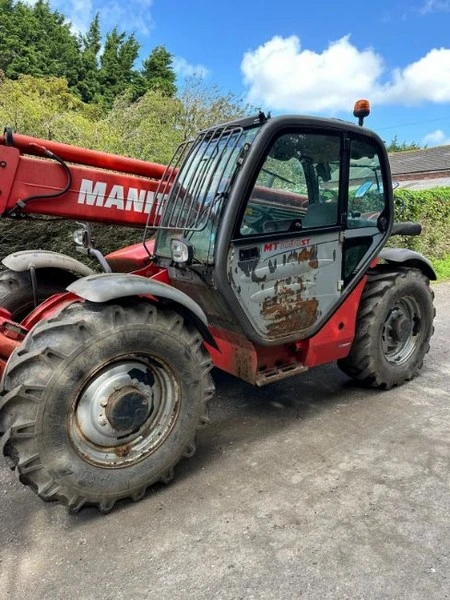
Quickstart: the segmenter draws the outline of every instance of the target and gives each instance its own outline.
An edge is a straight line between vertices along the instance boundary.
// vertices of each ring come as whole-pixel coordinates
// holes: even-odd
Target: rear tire
[[[365,385],[383,389],[390,389],[414,378],[422,367],[424,358],[430,347],[429,342],[434,330],[433,323],[435,312],[433,301],[434,295],[429,285],[429,280],[419,270],[402,268],[396,270],[383,266],[370,272],[361,300],[356,323],[356,334],[349,356],[338,361],[338,366],[343,372]]]
[[[17,322],[21,321],[35,308],[35,301],[33,292],[33,288],[29,271],[21,272],[16,272],[8,269],[0,272],[0,307],[7,309],[12,315],[12,319]],[[74,280],[74,276],[68,273],[62,271],[53,273],[52,277],[47,274],[37,271],[37,303],[39,304],[51,296],[57,293],[64,292],[66,287]]]
[[[206,405],[215,390],[210,375],[212,361],[204,348],[201,335],[177,313],[160,310],[151,304],[143,303],[126,306],[75,303],[48,321],[39,323],[29,334],[22,345],[10,358],[4,378],[4,394],[0,407],[0,424],[5,431],[3,450],[22,483],[29,486],[45,501],[58,501],[68,505],[70,512],[76,512],[85,505],[96,505],[102,513],[109,512],[118,500],[129,497],[136,501],[141,499],[149,486],[158,481],[166,483],[172,479],[174,466],[183,456],[190,457],[194,454],[196,431],[201,424],[207,422]]]

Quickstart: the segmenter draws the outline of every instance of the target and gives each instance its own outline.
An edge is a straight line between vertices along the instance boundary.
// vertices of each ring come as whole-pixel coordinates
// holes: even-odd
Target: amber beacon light
[[[365,118],[370,115],[370,102],[365,99],[359,99],[355,104],[353,114],[357,119],[358,117],[358,122],[359,126],[363,126]]]

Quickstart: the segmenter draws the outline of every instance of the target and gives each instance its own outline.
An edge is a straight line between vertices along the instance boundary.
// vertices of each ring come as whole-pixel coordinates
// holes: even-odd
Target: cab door
[[[275,341],[295,334],[298,339],[305,337],[330,315],[339,300],[343,286],[342,275],[343,240],[342,211],[340,200],[343,138],[339,135],[320,132],[290,131],[280,135],[273,141],[258,172],[250,195],[243,208],[228,254],[228,280],[233,293],[258,336],[267,341]]]
[[[373,139],[353,134],[348,138],[349,156],[349,170],[343,254],[343,268],[342,277],[345,288],[356,278],[367,261],[376,254],[377,248],[383,244],[387,234],[387,226],[390,210],[389,195],[391,191],[387,189],[390,184],[386,179],[386,172],[385,161],[378,145]]]

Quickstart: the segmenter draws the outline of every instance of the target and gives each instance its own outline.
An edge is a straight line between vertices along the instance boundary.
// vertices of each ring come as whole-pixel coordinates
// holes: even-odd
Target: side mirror
[[[316,169],[317,176],[321,178],[324,182],[329,182],[331,179],[331,168],[329,163],[323,163],[325,162],[317,164]]]
[[[92,235],[91,227],[89,223],[76,223],[82,226],[73,232],[73,239],[79,252],[90,257],[94,257],[100,264],[104,272],[111,273],[111,268],[101,252],[93,246],[94,242]]]
[[[73,232],[73,239],[76,245],[83,248],[89,249],[93,247],[92,229],[89,223],[78,223],[77,224],[82,226]]]

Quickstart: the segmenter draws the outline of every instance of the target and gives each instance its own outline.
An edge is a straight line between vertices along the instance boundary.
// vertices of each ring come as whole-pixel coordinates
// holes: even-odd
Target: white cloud
[[[381,92],[380,103],[391,104],[405,104],[409,105],[420,104],[424,102],[443,103],[450,102],[450,79],[447,75],[450,71],[450,48],[431,49],[424,57],[402,69],[395,69],[392,75],[392,81],[377,91]]]
[[[241,66],[246,84],[250,86],[249,101],[255,103],[262,101],[271,108],[315,111],[348,109],[357,96],[368,95],[373,86],[373,80],[379,77],[382,71],[382,59],[370,49],[360,52],[349,43],[349,35],[331,44],[320,54],[300,47],[300,39],[296,36],[285,38],[277,36],[255,50],[245,53]]]
[[[445,12],[450,11],[450,0],[426,0],[420,10],[421,14],[426,14],[434,12]]]
[[[426,135],[423,139],[423,144],[429,146],[450,145],[450,136],[447,136],[442,130],[438,129]]]
[[[86,32],[95,14],[100,11],[100,19],[102,27],[109,31],[116,26],[120,31],[124,30],[131,33],[135,32],[144,35],[148,35],[153,27],[151,11],[153,0],[129,0],[125,3],[121,0],[50,0],[50,5],[53,10],[57,10],[61,13],[71,22],[73,29],[77,34]],[[37,0],[24,0],[31,5],[35,5]]]
[[[125,30],[128,32],[138,33],[142,35],[148,35],[154,25],[151,13],[151,9],[153,4],[153,0],[129,0],[125,1],[119,0],[101,2],[98,0],[94,0],[95,12],[100,11],[100,16],[101,22],[105,28],[110,29],[117,26],[119,30]],[[91,0],[78,0],[82,2]],[[75,3],[77,0],[70,0]]]
[[[204,65],[200,64],[193,65],[189,63],[185,58],[181,57],[174,57],[173,62],[173,70],[179,77],[183,78],[192,76],[196,76],[201,78],[205,78],[209,75],[209,71]]]
[[[315,112],[334,112],[349,109],[357,98],[364,97],[379,105],[384,104],[416,105],[425,102],[450,103],[450,77],[443,77],[444,73],[450,73],[450,48],[433,49],[425,56],[402,69],[398,68],[388,73],[382,56],[371,48],[360,50],[350,42],[350,35],[331,43],[321,52],[315,52],[301,47],[300,39],[296,36],[285,38],[277,36],[256,49],[245,53],[241,65],[244,81],[249,89],[248,98],[251,103],[261,104],[270,109]]]
[[[71,22],[74,30],[78,32],[85,32],[89,27],[90,22],[94,16],[94,8],[92,0],[54,0],[51,5],[65,15],[67,19]]]

